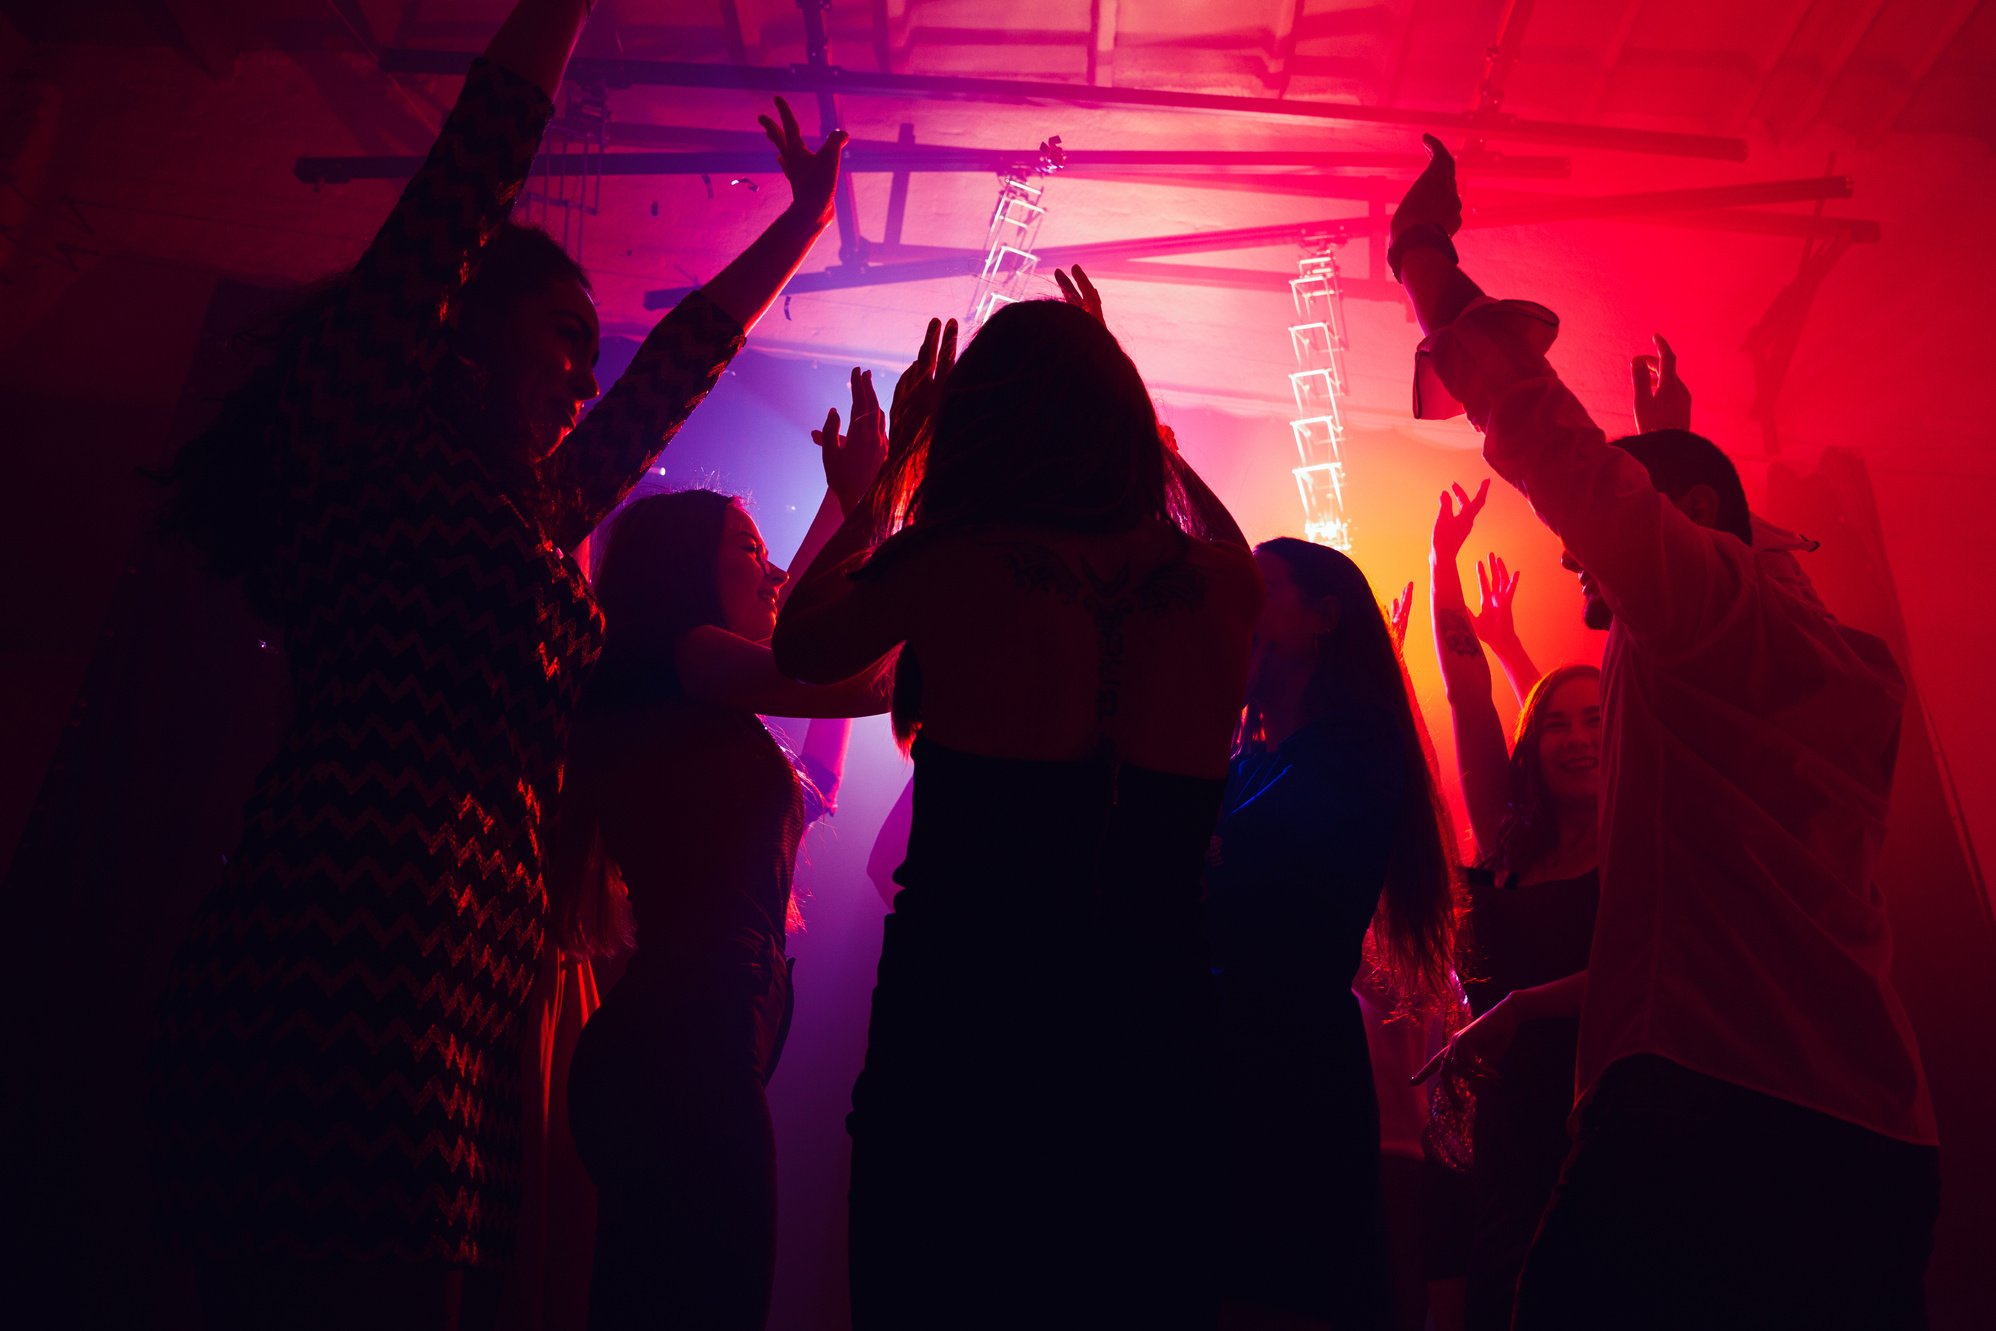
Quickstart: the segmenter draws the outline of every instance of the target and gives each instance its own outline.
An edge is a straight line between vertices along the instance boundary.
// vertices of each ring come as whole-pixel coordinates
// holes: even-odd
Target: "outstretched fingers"
[[[779,95],[775,99],[775,104],[781,119],[782,129],[782,136],[778,146],[787,153],[794,151],[806,151],[801,127],[786,99]]]
[[[1489,478],[1485,478],[1474,496],[1470,496],[1459,483],[1452,484],[1452,491],[1460,507],[1460,515],[1465,519],[1473,519],[1486,503],[1490,484]]]
[[[957,356],[959,325],[955,319],[949,319],[943,330],[938,351],[933,366],[934,377],[939,378],[946,376],[953,367]]]

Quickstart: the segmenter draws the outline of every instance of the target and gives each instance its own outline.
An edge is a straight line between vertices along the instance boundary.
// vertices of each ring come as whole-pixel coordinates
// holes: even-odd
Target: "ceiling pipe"
[[[1545,143],[1577,147],[1729,161],[1746,161],[1747,143],[1741,138],[1528,120],[1502,113],[1407,110],[1335,103],[1044,82],[926,75],[872,73],[835,68],[775,67],[577,57],[568,65],[568,77],[614,86],[658,86],[1082,107],[1107,109],[1138,108],[1322,121]],[[474,59],[469,52],[404,48],[383,50],[379,67],[395,74],[462,74]]]
[[[1413,174],[1426,164],[1425,154],[1321,151],[1111,151],[1071,151],[1060,174],[1081,177],[1170,168],[1291,168],[1322,171],[1373,170]],[[999,172],[1038,160],[1038,151],[919,146],[880,141],[854,141],[846,147],[842,173],[972,173]],[[759,147],[657,151],[618,151],[592,157],[585,171],[600,176],[747,175],[768,173],[774,164],[766,139],[758,133]],[[299,157],[293,169],[300,182],[319,185],[378,179],[407,180],[425,160],[420,155],[339,155]],[[1562,157],[1488,155],[1484,160],[1462,164],[1465,176],[1559,179],[1567,177],[1570,161]],[[557,175],[585,173],[583,163],[554,158],[536,163],[536,171]]]

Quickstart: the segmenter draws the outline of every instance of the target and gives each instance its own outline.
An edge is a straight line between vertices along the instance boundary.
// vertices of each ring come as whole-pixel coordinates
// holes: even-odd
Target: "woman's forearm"
[[[539,86],[552,99],[595,0],[519,0],[485,50],[486,58]]]
[[[1541,673],[1520,640],[1515,637],[1505,641],[1486,641],[1502,668],[1521,707],[1540,678]]]
[[[791,577],[778,592],[779,611],[802,581],[802,576],[814,563],[844,522],[844,516],[837,498],[828,489],[811,524],[790,563]]]
[[[1492,682],[1489,666],[1474,632],[1454,560],[1431,553],[1431,617],[1436,649],[1456,742],[1457,770],[1479,855],[1487,855],[1498,845],[1508,799],[1509,756],[1502,725],[1491,697]]]
[[[1515,990],[1507,998],[1516,1005],[1521,1019],[1532,1020],[1579,1016],[1583,1006],[1587,989],[1588,971],[1583,970],[1537,986]]]
[[[814,770],[823,772],[828,777],[820,791],[829,812],[835,809],[848,749],[852,724],[849,718],[820,718],[809,721],[799,757]]]
[[[734,260],[702,288],[707,298],[737,321],[744,330],[752,329],[805,259],[828,222],[793,204]]]

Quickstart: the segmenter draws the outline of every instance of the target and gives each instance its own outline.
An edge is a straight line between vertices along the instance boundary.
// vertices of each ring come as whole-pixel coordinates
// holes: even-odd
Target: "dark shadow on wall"
[[[1811,473],[1778,464],[1768,474],[1768,511],[1776,520],[1823,542],[1819,552],[1801,557],[1820,594],[1840,619],[1886,638],[1911,683],[1895,783],[1890,829],[1876,876],[1887,898],[1894,934],[1894,979],[1915,1027],[1933,1093],[1942,1141],[1942,1208],[1928,1284],[1933,1331],[1979,1331],[1996,1323],[1996,1181],[1996,1139],[1987,1128],[1996,1117],[1996,1051],[1988,1038],[1996,1023],[1996,934],[1987,887],[1964,826],[1943,750],[1923,704],[1866,469],[1857,454],[1832,449]]]

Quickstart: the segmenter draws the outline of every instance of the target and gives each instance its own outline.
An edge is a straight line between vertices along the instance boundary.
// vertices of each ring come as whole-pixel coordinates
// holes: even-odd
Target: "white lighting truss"
[[[1344,371],[1345,326],[1335,240],[1298,262],[1299,274],[1289,285],[1297,321],[1289,329],[1292,352],[1299,368],[1288,376],[1298,415],[1289,422],[1301,464],[1292,468],[1304,512],[1304,536],[1310,541],[1348,551],[1353,543],[1344,503],[1345,475],[1342,454],[1345,432],[1339,404],[1347,388]]]
[[[1000,177],[1000,190],[987,230],[984,261],[966,318],[962,321],[961,334],[965,343],[999,307],[1025,298],[1026,288],[1037,269],[1036,238],[1046,213],[1045,184],[1034,182],[1057,171],[1066,162],[1058,135],[1040,144],[1038,161],[1030,168],[1009,170]]]

